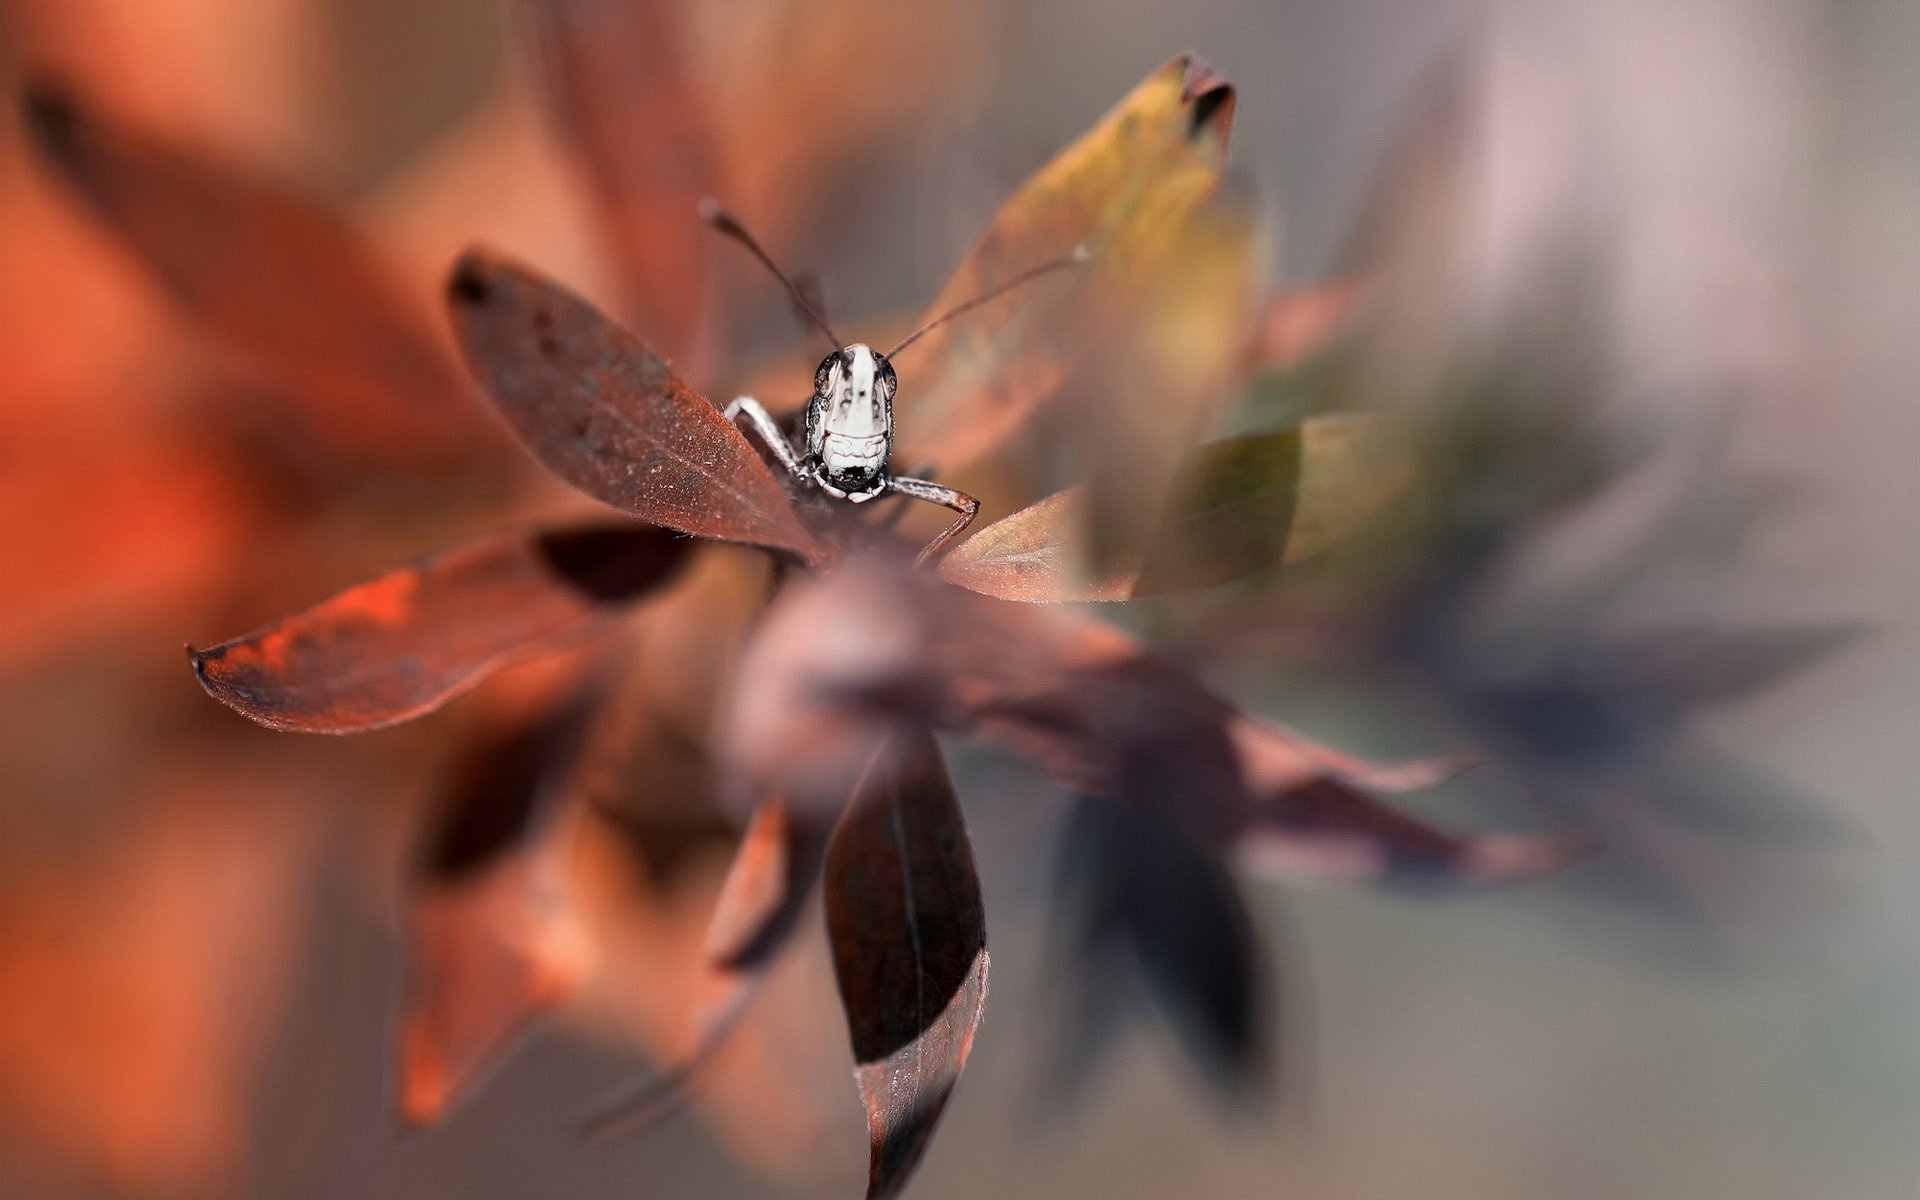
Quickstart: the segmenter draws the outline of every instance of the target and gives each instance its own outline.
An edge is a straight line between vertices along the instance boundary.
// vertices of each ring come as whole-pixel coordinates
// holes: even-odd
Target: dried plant
[[[1211,198],[1224,163],[1234,92],[1193,58],[1165,65],[1009,199],[931,307],[934,317],[1070,246],[1085,247],[1086,265],[994,298],[929,335],[902,381],[901,459],[953,471],[999,447],[1079,371],[1131,382],[1113,402],[1164,422],[1143,447],[1088,441],[1087,484],[988,525],[929,571],[907,566],[913,543],[862,508],[778,475],[735,425],[643,342],[570,291],[500,254],[471,250],[451,271],[446,300],[467,366],[523,445],[556,477],[627,516],[492,538],[428,557],[244,637],[191,653],[200,683],[221,702],[273,729],[350,734],[406,721],[447,703],[509,660],[555,648],[673,593],[703,538],[758,548],[772,560],[773,597],[732,668],[708,742],[716,799],[746,826],[711,919],[685,1047],[664,1075],[602,1115],[602,1133],[646,1120],[696,1080],[793,930],[802,897],[819,881],[871,1136],[869,1196],[897,1195],[913,1171],[966,1060],[988,987],[984,913],[962,813],[932,732],[947,729],[1002,740],[1096,805],[1168,831],[1168,867],[1225,885],[1213,862],[1228,851],[1291,877],[1376,878],[1394,871],[1506,880],[1554,867],[1571,848],[1553,839],[1454,836],[1390,809],[1368,793],[1427,785],[1463,766],[1458,758],[1384,766],[1340,754],[1236,708],[1108,623],[1028,602],[1116,598],[1215,584],[1304,557],[1392,497],[1401,471],[1360,464],[1377,439],[1349,420],[1255,434],[1187,451],[1261,346],[1244,217]],[[401,1104],[411,1120],[430,1120],[494,1058],[522,1023],[578,983],[579,953],[553,915],[552,847],[584,793],[564,783],[595,688],[585,685],[496,739],[421,854],[413,923],[414,979],[400,1032]],[[1155,871],[1152,845],[1127,834],[1103,852],[1103,870]],[[77,174],[99,159],[66,116],[42,121]],[[1226,1031],[1228,1056],[1252,1055],[1254,1039]],[[1142,933],[1154,913],[1103,912]]]

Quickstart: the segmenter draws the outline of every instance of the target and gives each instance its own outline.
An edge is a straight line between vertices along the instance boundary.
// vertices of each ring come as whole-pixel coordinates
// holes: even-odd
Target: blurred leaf
[[[824,213],[863,194],[872,172],[894,169],[904,155],[938,143],[942,127],[958,121],[974,97],[990,51],[989,28],[1000,16],[990,5],[900,5],[887,0],[763,0],[745,20],[741,9],[681,0],[679,6],[700,52],[700,78],[719,138],[729,207],[749,217],[762,240],[775,247]],[[858,31],[860,87],[848,87],[847,54],[850,31]]]
[[[490,721],[469,738],[461,756],[448,768],[434,819],[418,854],[417,875],[426,886],[444,886],[481,873],[529,841],[538,816],[576,765],[596,709],[595,689],[579,688],[572,695],[536,703],[531,712],[515,714],[515,719]]]
[[[275,373],[280,382],[310,402],[302,414],[328,441],[353,452],[411,463],[457,456],[483,429],[469,391],[424,313],[408,300],[370,244],[338,214],[295,189],[146,136],[117,128],[60,91],[43,87],[28,94],[25,115],[43,160],[148,269],[177,301],[219,338]]]
[[[986,995],[988,962],[982,901],[964,821],[941,755],[931,735],[920,732],[890,760],[877,765],[854,794],[829,844],[826,895],[828,929],[871,1136],[868,1200],[899,1196],[917,1166],[968,1056]]]
[[[560,125],[580,154],[622,266],[630,319],[670,359],[694,356],[713,238],[706,236],[695,210],[699,200],[718,191],[718,164],[709,118],[696,85],[682,20],[686,6],[663,0],[519,0],[534,34],[548,93]]]
[[[1259,371],[1286,371],[1321,353],[1350,330],[1369,293],[1369,279],[1364,276],[1354,276],[1301,289],[1281,291],[1269,297],[1259,315],[1247,353],[1248,364]]]
[[[264,726],[289,731],[347,733],[383,728],[425,714],[468,689],[513,658],[578,634],[672,581],[687,556],[689,543],[666,530],[617,522],[485,539],[429,557],[353,587],[306,611],[236,640],[190,654],[195,672],[210,695]]]
[[[722,882],[708,926],[700,965],[701,977],[694,988],[691,1044],[666,1068],[616,1097],[588,1118],[587,1133],[599,1142],[642,1130],[678,1109],[741,1019],[792,935],[819,869],[825,840],[819,827],[792,819],[781,799],[763,801],[751,817]]]
[[[1066,394],[1062,418],[1083,453],[1079,473],[1085,489],[1084,531],[1089,561],[1096,575],[1139,564],[1186,456],[1208,430],[1242,375],[1254,304],[1256,220],[1249,204],[1217,196],[1190,213],[1171,230],[1161,263],[1122,318],[1126,336],[1112,339],[1101,354],[1085,361]]]
[[[1216,857],[1194,844],[1185,831],[1157,810],[1084,796],[1074,806],[1062,844],[1056,919],[1075,927],[1062,941],[1073,952],[1066,970],[1080,978],[1057,983],[1079,1002],[1065,1015],[1069,1021],[1105,1024],[1111,1017],[1094,1009],[1117,1007],[1128,980],[1112,973],[1131,966],[1166,1014],[1193,1064],[1231,1100],[1258,1101],[1271,1089],[1273,1069],[1272,976],[1250,912],[1232,876]]]
[[[992,449],[1058,387],[1070,368],[1096,343],[1110,315],[1137,291],[1165,250],[1178,221],[1213,190],[1224,164],[1234,102],[1234,90],[1191,55],[1181,55],[1150,75],[1089,131],[1022,185],[1004,204],[928,309],[931,318],[1077,246],[1086,246],[1092,261],[1010,293],[926,337],[910,400],[904,393],[899,453],[905,461],[935,461],[950,470]]]
[[[566,289],[508,261],[470,250],[456,265],[449,282],[448,301],[469,366],[529,450],[558,477],[593,497],[645,520],[696,535],[759,545],[817,560],[822,550],[796,517],[779,482],[732,422],[677,378],[649,348]]]
[[[530,1020],[555,1006],[578,981],[582,968],[578,946],[555,917],[528,860],[515,855],[470,878],[417,896],[407,920],[411,975],[397,1033],[400,1117],[411,1125],[432,1124],[496,1062]]]
[[[1561,839],[1455,835],[1387,808],[1365,790],[1376,785],[1396,790],[1438,781],[1466,764],[1459,755],[1405,764],[1373,764],[1334,751],[1229,704],[1183,666],[1145,650],[1117,628],[1067,610],[992,601],[913,573],[864,564],[789,585],[769,612],[742,661],[734,706],[718,740],[721,756],[747,779],[779,778],[824,793],[878,737],[923,723],[961,729],[1006,743],[1066,788],[1160,810],[1208,849],[1250,846],[1266,863],[1303,878],[1373,879],[1390,874],[1448,874],[1481,881],[1547,870],[1579,849]]]
[[[505,721],[488,722],[470,741],[449,776],[411,880],[408,940],[409,979],[397,1029],[397,1100],[401,1119],[415,1126],[435,1122],[501,1059],[530,1021],[559,1002],[576,983],[583,967],[576,935],[557,906],[536,839],[541,815],[572,778],[594,708],[595,690],[583,689]]]
[[[1196,449],[1181,466],[1168,509],[1153,531],[1142,567],[1088,579],[1076,536],[1083,493],[1078,487],[1060,492],[982,529],[953,550],[940,564],[942,578],[988,596],[1021,601],[1115,600],[1212,586],[1312,557],[1362,529],[1411,483],[1411,461],[1378,420],[1349,416],[1313,418],[1299,429],[1229,438]]]
[[[1287,882],[1310,878],[1362,882],[1383,879],[1456,881],[1477,885],[1516,882],[1548,874],[1584,856],[1592,847],[1583,839],[1540,835],[1458,835],[1390,808],[1346,781],[1322,774],[1258,794],[1251,822],[1232,839],[1238,861],[1254,873]],[[1252,736],[1274,736],[1270,730],[1251,732]]]

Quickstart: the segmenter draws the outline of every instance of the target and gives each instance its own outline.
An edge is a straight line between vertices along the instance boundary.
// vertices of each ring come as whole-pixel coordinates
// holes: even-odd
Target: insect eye
[[[823,393],[827,390],[834,368],[839,356],[837,352],[827,356],[820,364],[817,369],[814,384],[816,393]]]

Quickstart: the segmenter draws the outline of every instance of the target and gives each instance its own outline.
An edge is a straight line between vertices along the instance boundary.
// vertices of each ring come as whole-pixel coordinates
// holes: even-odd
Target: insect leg
[[[804,478],[805,474],[778,424],[753,396],[741,395],[727,406],[724,414],[730,422],[742,415],[746,417],[750,426],[772,451],[779,462],[793,475]]]
[[[906,496],[942,505],[958,512],[960,516],[923,548],[916,557],[915,566],[921,566],[933,560],[972,522],[979,508],[979,502],[976,498],[947,486],[912,477],[891,477],[888,482],[890,490]]]
[[[896,527],[910,506],[905,502],[910,498],[905,492],[898,493],[900,502],[895,504],[886,515],[874,523],[876,529],[883,531],[890,531]],[[908,474],[920,482],[931,482],[931,473],[935,467],[933,463],[923,463],[912,469]]]

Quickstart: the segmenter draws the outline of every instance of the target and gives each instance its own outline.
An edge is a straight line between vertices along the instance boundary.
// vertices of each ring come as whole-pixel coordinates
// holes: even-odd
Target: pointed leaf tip
[[[870,1129],[869,1200],[899,1196],[919,1163],[971,1050],[987,992],[988,957],[981,892],[961,812],[936,742],[925,732],[913,734],[902,754],[882,754],[852,797],[829,844],[825,896],[830,942]]]
[[[1190,53],[1184,56],[1184,77],[1182,82],[1181,101],[1190,106],[1187,135],[1189,140],[1196,140],[1203,134],[1210,133],[1223,141],[1229,135],[1236,99],[1236,89],[1199,56]]]
[[[662,528],[619,523],[599,524],[482,540],[432,556],[357,585],[297,615],[222,645],[187,652],[196,677],[209,695],[260,724],[283,731],[349,733],[378,729],[421,716],[460,694],[513,658],[554,644],[588,630],[673,580],[686,560],[691,543]]]
[[[55,160],[63,160],[74,141],[82,116],[81,107],[72,93],[55,81],[40,79],[29,82],[21,98],[21,115],[27,130],[42,153]]]
[[[450,303],[466,305],[483,305],[491,298],[492,286],[484,259],[473,250],[462,253],[456,261],[447,281],[447,295]]]
[[[647,345],[573,292],[525,267],[481,249],[471,249],[458,259],[447,282],[448,307],[467,366],[526,448],[556,476],[588,495],[637,517],[689,534],[756,545],[819,562],[825,552],[794,514],[784,489],[746,437],[709,402],[685,384]]]

